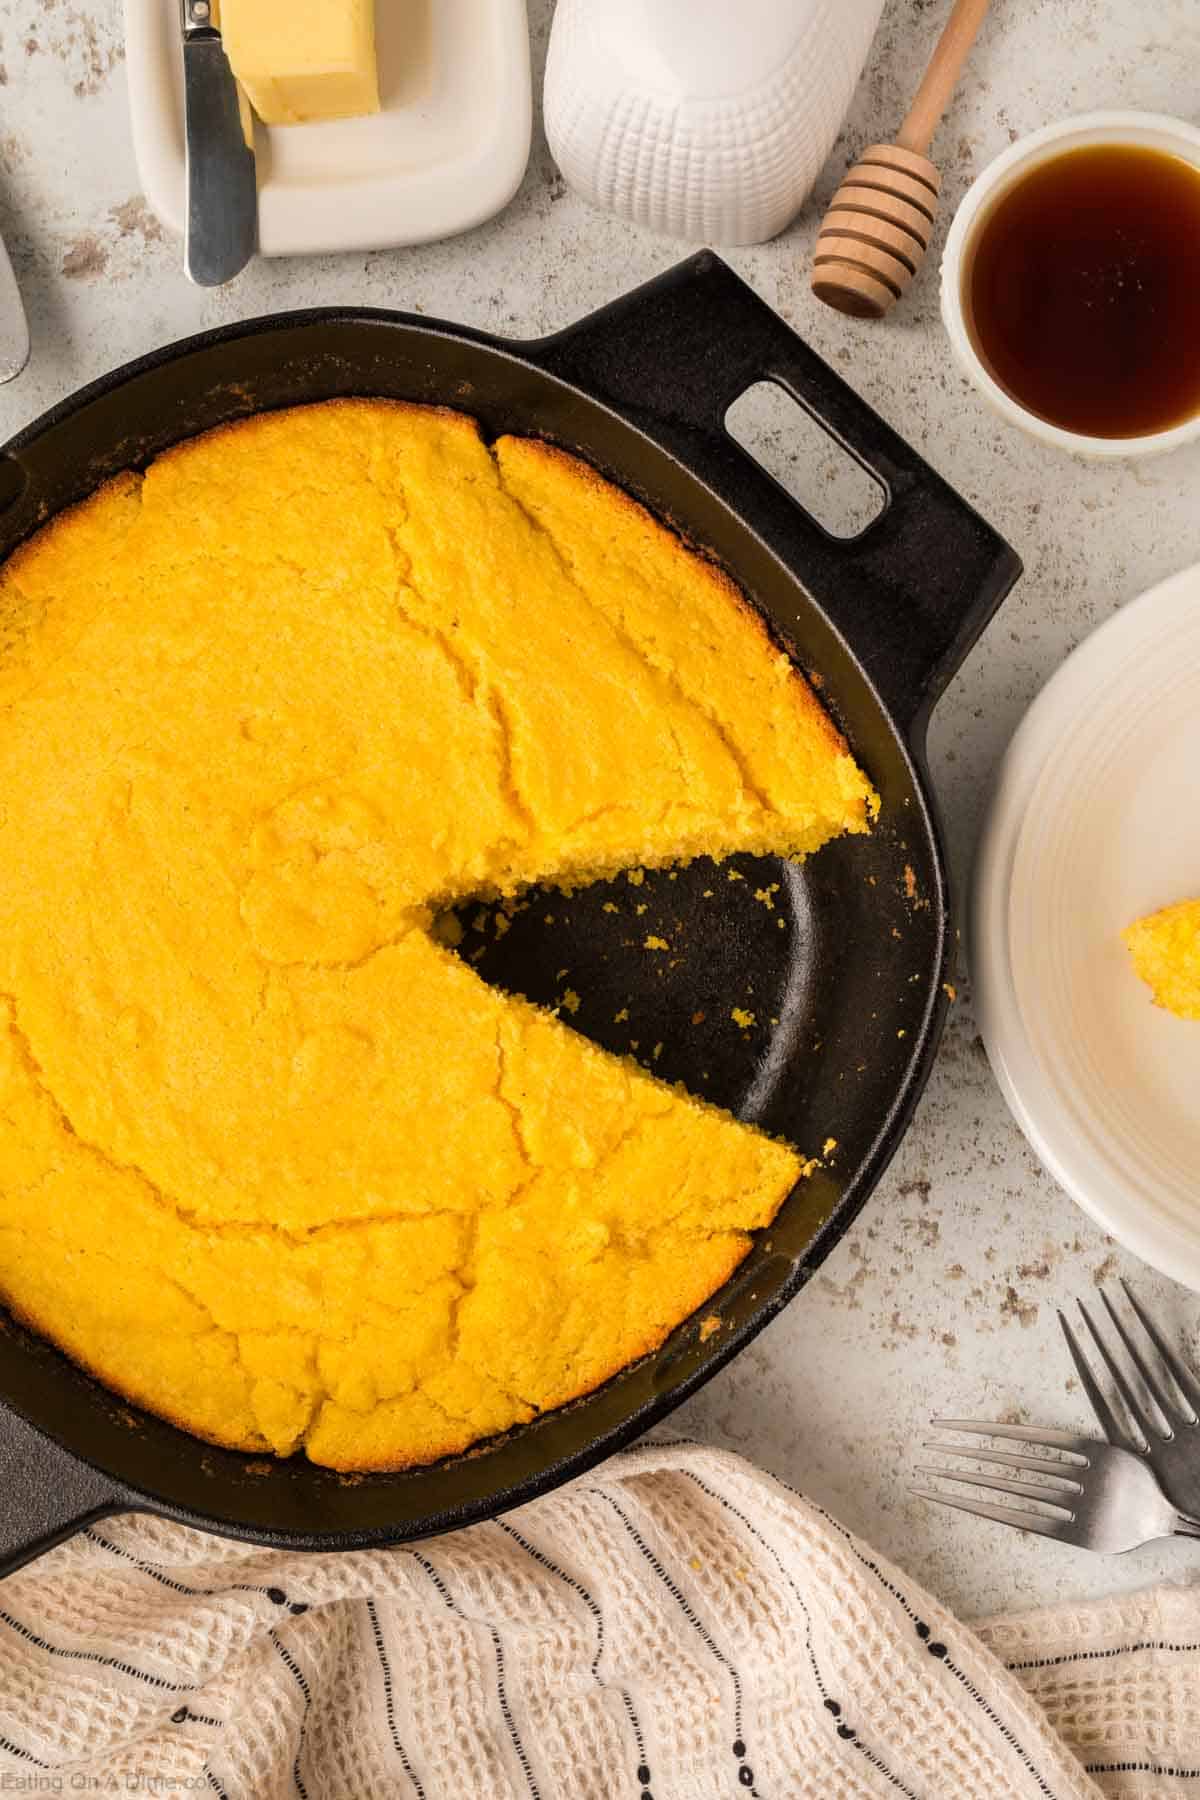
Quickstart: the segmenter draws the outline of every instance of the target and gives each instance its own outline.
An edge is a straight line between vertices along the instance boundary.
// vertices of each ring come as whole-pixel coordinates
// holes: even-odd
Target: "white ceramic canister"
[[[760,243],[778,234],[795,216],[825,162],[850,103],[882,10],[883,0],[558,0],[548,52],[543,113],[550,149],[568,183],[593,203],[664,234],[719,244]]]

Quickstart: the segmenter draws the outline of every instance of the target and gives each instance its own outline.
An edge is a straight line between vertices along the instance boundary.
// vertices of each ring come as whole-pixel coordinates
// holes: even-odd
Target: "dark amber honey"
[[[977,351],[996,380],[1022,405],[1059,428],[1112,439],[1162,432],[1200,413],[1200,170],[1180,157],[1134,146],[1104,146],[1070,151],[1039,165],[1000,197],[981,221],[968,256],[965,299],[968,324]]]

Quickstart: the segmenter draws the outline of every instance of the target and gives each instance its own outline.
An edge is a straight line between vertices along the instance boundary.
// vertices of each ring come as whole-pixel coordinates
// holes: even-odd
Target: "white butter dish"
[[[525,0],[379,0],[376,27],[382,111],[370,117],[285,127],[256,126],[260,252],[273,256],[400,247],[453,235],[485,221],[507,204],[522,180],[529,154],[532,115],[529,41]],[[185,210],[182,68],[178,0],[125,0],[127,67],[134,146],[145,196],[164,225],[182,235]]]

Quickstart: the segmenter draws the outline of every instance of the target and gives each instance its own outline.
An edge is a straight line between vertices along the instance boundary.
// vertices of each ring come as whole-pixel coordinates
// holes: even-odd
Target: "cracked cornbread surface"
[[[466,897],[742,849],[805,854],[835,833],[867,829],[875,796],[808,689],[729,582],[583,464],[531,440],[486,444],[464,415],[385,402],[346,401],[261,416],[184,444],[49,524],[0,570],[0,1300],[120,1392],[214,1442],[309,1456],[343,1470],[396,1467],[445,1455],[588,1390],[661,1340],[727,1278],[804,1169],[797,1153],[593,1047],[553,1017],[489,987],[432,935],[435,912]]]

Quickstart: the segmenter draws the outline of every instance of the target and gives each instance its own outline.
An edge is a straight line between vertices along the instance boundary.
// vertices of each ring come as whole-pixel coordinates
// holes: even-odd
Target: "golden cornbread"
[[[1200,1021],[1200,898],[1176,903],[1134,922],[1121,934],[1130,951],[1136,972],[1152,991],[1155,1004],[1184,1019]]]
[[[468,897],[741,849],[806,854],[836,832],[866,830],[876,799],[819,704],[728,581],[583,464],[532,440],[487,445],[464,415],[385,402],[346,401],[261,416],[186,443],[49,524],[0,569],[0,1300],[123,1394],[212,1441],[355,1469],[396,1467],[446,1454],[588,1390],[661,1340],[725,1280],[804,1169],[797,1153],[596,1049],[552,1016],[490,988],[431,933],[435,912]]]

